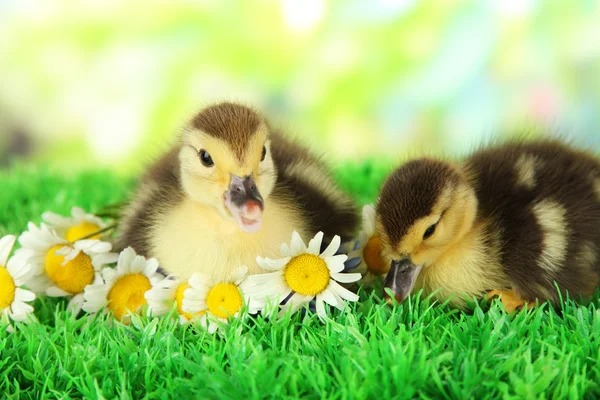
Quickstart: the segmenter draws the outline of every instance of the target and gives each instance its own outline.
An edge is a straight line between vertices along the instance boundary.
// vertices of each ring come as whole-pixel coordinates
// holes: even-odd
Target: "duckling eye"
[[[423,238],[423,239],[427,239],[433,235],[435,231],[437,223],[428,227],[424,233]]]
[[[267,149],[266,151],[266,146],[263,146],[262,153],[260,161],[264,161],[264,158],[265,160]]]
[[[202,163],[205,167],[210,167],[214,166],[214,162],[212,158],[208,152],[202,149],[199,153],[199,157]]]

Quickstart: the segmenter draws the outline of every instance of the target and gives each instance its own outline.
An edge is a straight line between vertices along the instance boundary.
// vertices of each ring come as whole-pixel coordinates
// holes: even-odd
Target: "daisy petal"
[[[369,235],[365,232],[360,230],[358,240],[360,244],[360,246],[362,246],[364,247],[367,243],[369,239]]]
[[[298,232],[294,231],[292,234],[291,247],[291,251],[293,256],[296,256],[301,254],[306,253],[307,249],[305,244],[302,239],[298,233]]]
[[[65,217],[52,212],[44,212],[42,215],[42,220],[55,227],[60,228],[65,228],[73,224],[74,222],[71,218]]]
[[[328,304],[332,306],[337,307],[338,303],[336,296],[330,291],[329,290],[325,290],[320,293],[321,298]]]
[[[332,273],[338,273],[344,270],[345,266],[344,262],[347,260],[348,256],[344,254],[340,254],[340,255],[331,256],[324,259],[329,269]]]
[[[348,290],[337,283],[337,282],[330,280],[330,283],[328,287],[332,290],[338,295],[345,300],[349,301],[354,302],[359,300],[359,296],[356,294]]]
[[[334,273],[330,276],[337,281],[343,283],[350,283],[355,282],[361,279],[362,275],[359,273]]]
[[[152,286],[156,285],[159,282],[165,278],[165,276],[159,273],[156,273],[148,277],[149,280]]]
[[[212,285],[212,280],[206,275],[202,273],[194,273],[190,278],[188,281],[189,285],[193,287],[198,289],[204,287]]]
[[[248,308],[248,312],[251,314],[255,314],[263,310],[265,307],[267,303],[266,298],[261,298],[263,299],[253,297],[251,296],[245,296],[245,303]]]
[[[56,255],[60,255],[64,256],[64,259],[62,265],[66,265],[69,261],[71,261],[77,257],[80,253],[82,251],[75,249],[66,246],[54,252]]]
[[[336,235],[332,240],[328,247],[321,254],[321,258],[326,258],[331,257],[335,255],[339,249],[341,243],[341,239],[340,236]]]
[[[95,272],[94,276],[94,280],[92,284],[96,285],[99,284],[103,284],[104,282],[102,278],[102,276],[100,272]]]
[[[11,316],[14,320],[22,322],[27,319],[27,315],[33,312],[35,308],[28,304],[23,302],[15,301],[10,307],[12,312]]]
[[[82,239],[84,240],[79,240],[74,243],[73,246],[75,248],[82,251],[87,250],[89,250],[93,248],[95,244],[100,243],[100,241],[99,240],[87,239]],[[104,251],[109,251],[110,249],[106,250]]]
[[[143,270],[143,273],[148,276],[155,274],[158,269],[159,265],[158,260],[155,258],[151,258],[146,261],[145,262],[145,266]]]
[[[375,218],[376,212],[375,208],[371,205],[367,205],[363,207],[362,213],[362,217],[363,231],[369,236],[373,236],[375,232]]]
[[[209,334],[213,334],[216,332],[218,328],[218,324],[215,323],[209,320],[206,321],[208,321],[207,323],[208,325],[207,330]]]
[[[16,237],[12,235],[8,235],[0,238],[0,267],[6,267],[8,259],[13,247],[16,240]]]
[[[327,318],[327,314],[324,305],[323,299],[321,295],[322,294],[318,294],[316,298],[316,311],[318,316],[322,319],[326,319]]]
[[[319,255],[323,238],[324,235],[323,232],[318,232],[314,237],[314,238],[310,240],[307,250],[308,254]]]
[[[106,253],[111,251],[112,249],[112,244],[110,243],[96,240],[88,249],[88,251],[95,253]]]
[[[116,278],[118,273],[116,272],[118,271],[112,268],[105,268],[101,270],[101,274],[104,281],[108,284],[112,284]]]
[[[281,308],[277,316],[278,319],[280,319],[289,313],[293,314],[308,304],[315,296],[310,296],[308,297],[295,293],[288,301],[286,304],[280,306]]]
[[[183,300],[201,301],[205,301],[206,297],[211,289],[208,287],[203,287],[198,289],[193,288],[189,288],[184,291],[184,298]]]
[[[280,251],[283,256],[286,257],[292,257],[292,252],[290,248],[286,243],[282,243],[280,247]]]
[[[240,286],[246,295],[257,297],[274,296],[278,295],[283,296],[284,292],[290,293],[291,289],[286,283],[283,274],[281,271],[271,273],[254,275],[248,276]]]
[[[129,267],[129,271],[132,273],[144,273],[144,271],[146,267],[146,260],[143,256],[139,255],[137,255]]]
[[[66,310],[75,314],[79,314],[81,310],[83,305],[84,299],[83,293],[80,293],[72,298],[69,302]]]
[[[31,279],[34,275],[34,270],[28,262],[30,255],[28,252],[18,252],[9,259],[6,268],[13,280],[16,286],[21,286],[27,281]]]
[[[41,275],[37,276],[32,276],[30,279],[26,281],[25,285],[29,289],[35,293],[39,295],[39,294],[44,295],[47,288],[52,284],[46,275]]]
[[[322,293],[327,292],[329,296],[330,295],[334,297],[335,301],[335,307],[340,310],[344,310],[345,305],[345,301],[333,290],[329,288],[326,288]]]
[[[118,254],[114,253],[106,253],[104,254],[98,254],[93,256],[92,259],[92,264],[96,270],[100,270],[103,266],[111,264],[114,264],[118,259]]]
[[[71,293],[69,293],[63,290],[56,286],[52,286],[46,289],[46,295],[50,296],[51,297],[62,297],[71,296]]]
[[[182,302],[182,309],[183,311],[188,313],[195,314],[199,312],[204,311],[207,309],[207,305],[204,299],[199,300],[188,298],[184,298]]]
[[[230,279],[237,285],[244,279],[248,272],[248,267],[244,265],[235,269],[232,274]]]
[[[279,259],[275,259],[267,258],[257,257],[256,261],[259,266],[265,270],[276,271],[281,270],[293,257],[287,257]]]
[[[82,220],[85,219],[86,215],[85,211],[81,208],[77,206],[73,206],[71,210],[71,213],[72,217],[78,220]]]
[[[36,296],[33,292],[17,287],[15,291],[15,294],[14,301],[26,302],[30,302],[34,300],[35,300]]]
[[[121,271],[124,273],[129,273],[129,265],[131,265],[134,260],[136,256],[136,254],[133,248],[129,247],[125,249],[120,253],[117,266],[117,270]]]

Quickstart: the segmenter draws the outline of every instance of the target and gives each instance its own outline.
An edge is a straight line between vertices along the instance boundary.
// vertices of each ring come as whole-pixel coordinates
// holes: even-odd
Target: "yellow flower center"
[[[292,290],[303,295],[315,295],[321,292],[328,286],[330,278],[329,270],[325,261],[321,258],[315,255],[309,254],[303,254],[292,259],[285,268],[284,275],[286,281]]]
[[[100,230],[99,226],[95,224],[90,222],[85,221],[77,225],[70,227],[67,231],[65,235],[66,240],[72,243],[96,232]],[[95,235],[88,238],[89,239],[100,239],[100,235]]]
[[[365,247],[363,251],[364,259],[367,265],[368,270],[372,273],[376,275],[382,275],[388,272],[389,268],[386,266],[381,257],[381,242],[379,236],[375,236],[370,238]]]
[[[16,289],[13,278],[11,276],[8,272],[6,268],[0,266],[0,311],[8,307],[13,303]]]
[[[107,297],[108,301],[108,308],[112,311],[114,316],[117,320],[121,320],[124,316],[131,312],[135,313],[143,306],[147,304],[144,294],[152,287],[149,280],[145,275],[139,274],[129,274],[118,279],[113,285]]]
[[[236,314],[241,309],[243,302],[241,294],[237,286],[232,283],[219,283],[211,288],[207,296],[206,302],[210,313],[220,318],[228,318]]]
[[[182,304],[185,290],[191,287],[187,282],[186,283],[182,283],[177,287],[176,292],[175,300],[177,305],[177,310],[179,314],[184,316],[186,319],[191,320],[196,316],[204,314],[204,311],[197,312],[193,315],[189,313],[183,311]]]
[[[55,252],[65,246],[60,245],[52,247],[47,253],[45,260],[45,270],[49,278],[53,282],[61,289],[72,294],[78,294],[83,292],[85,287],[94,282],[94,269],[90,257],[83,252],[81,252],[72,260],[63,265],[64,260],[64,256],[55,254]]]

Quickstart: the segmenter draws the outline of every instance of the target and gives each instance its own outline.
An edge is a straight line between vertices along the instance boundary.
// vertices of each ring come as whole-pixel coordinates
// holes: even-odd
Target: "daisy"
[[[79,312],[82,306],[84,289],[87,285],[100,281],[99,272],[104,265],[116,262],[117,254],[111,252],[112,244],[96,240],[81,240],[71,243],[59,237],[54,230],[43,224],[39,227],[30,222],[27,231],[20,236],[19,241],[22,247],[16,254],[26,254],[33,269],[34,276],[27,281],[27,286],[36,293],[42,293],[54,297],[72,297],[67,309]]]
[[[246,291],[252,300],[261,299],[263,303],[275,300],[280,304],[285,301],[280,312],[280,316],[289,311],[294,312],[316,299],[316,311],[320,318],[326,318],[325,303],[343,310],[345,304],[344,300],[351,301],[358,301],[358,296],[341,286],[338,282],[349,283],[358,281],[361,277],[361,273],[342,273],[347,256],[343,254],[336,254],[340,246],[340,237],[336,236],[325,250],[319,254],[323,238],[323,232],[319,232],[309,243],[308,248],[297,232],[293,232],[290,246],[284,243],[281,247],[281,252],[284,258],[274,259],[257,257],[257,263],[264,269],[276,272],[250,276],[248,280]]]
[[[27,262],[27,255],[24,253],[16,254],[9,260],[9,256],[16,240],[15,236],[10,235],[0,238],[0,323],[7,326],[8,331],[14,330],[9,323],[9,319],[19,322],[25,322],[32,317],[33,307],[26,303],[35,300],[35,294],[20,287],[32,276],[33,271]]]
[[[219,326],[218,321],[226,325],[231,317],[236,318],[240,316],[245,302],[250,307],[249,299],[244,296],[244,285],[248,270],[247,266],[242,266],[233,271],[230,281],[219,282],[215,282],[207,276],[203,274],[197,273],[192,276],[189,281],[189,287],[183,294],[183,311],[194,314],[198,316],[200,325],[206,328],[210,334],[215,332]],[[250,308],[249,312],[254,313],[258,311],[256,308]]]
[[[42,219],[46,222],[48,226],[56,231],[60,237],[65,239],[71,243],[84,238],[89,239],[101,239],[101,234],[91,235],[106,228],[106,224],[98,217],[92,214],[88,214],[82,209],[74,206],[71,211],[71,217],[66,217],[50,212],[43,212]]]
[[[158,267],[158,261],[154,258],[148,259],[135,253],[130,246],[119,255],[116,268],[104,268],[101,273],[103,278],[101,282],[87,286],[84,292],[83,310],[89,313],[97,313],[104,308],[104,312],[110,311],[116,319],[124,323],[130,323],[130,313],[137,313],[142,307],[148,305],[144,294],[162,279],[163,275],[157,273]]]
[[[388,271],[388,267],[383,261],[381,255],[381,242],[375,228],[375,208],[371,205],[365,205],[362,211],[362,230],[359,234],[358,242],[349,253],[349,257],[360,257],[362,263],[355,269],[363,274],[362,282],[368,284],[385,275]]]
[[[150,290],[144,294],[148,304],[148,315],[155,317],[163,316],[167,314],[175,307],[181,324],[185,324],[194,319],[194,315],[188,312],[183,311],[183,301],[187,290],[191,288],[190,284],[186,281],[183,281],[172,276],[169,276],[164,279],[156,283]],[[205,312],[201,311],[196,313],[196,317]]]

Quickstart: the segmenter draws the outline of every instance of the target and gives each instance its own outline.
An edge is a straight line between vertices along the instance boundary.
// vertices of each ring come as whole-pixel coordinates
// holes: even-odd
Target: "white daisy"
[[[104,308],[104,312],[110,311],[116,319],[124,323],[130,323],[130,314],[139,312],[142,307],[148,305],[144,294],[162,279],[163,275],[157,273],[158,262],[155,258],[147,259],[142,256],[137,255],[130,246],[119,255],[116,268],[104,268],[101,272],[103,280],[99,283],[85,287],[84,296],[83,310],[89,313],[97,313]]]
[[[284,258],[274,259],[257,257],[257,263],[264,269],[276,272],[249,276],[245,289],[251,300],[266,303],[274,301],[280,303],[291,295],[281,310],[280,315],[291,309],[293,313],[316,298],[316,313],[322,318],[326,317],[325,303],[343,310],[345,304],[344,300],[351,301],[358,301],[358,296],[341,286],[338,282],[349,283],[358,281],[361,277],[361,273],[342,273],[347,256],[343,254],[335,255],[340,245],[340,237],[336,236],[325,250],[319,255],[324,233],[320,232],[309,242],[308,248],[297,232],[293,232],[290,248],[285,242],[281,247],[281,252]]]
[[[379,236],[376,231],[375,220],[376,211],[372,205],[365,205],[362,211],[362,230],[359,234],[359,248],[353,248],[348,254],[350,258],[356,257],[360,257],[362,263],[355,269],[363,274],[362,283],[367,284],[371,283],[387,273],[389,268],[383,261],[381,257],[381,242]]]
[[[34,276],[28,280],[27,285],[32,291],[55,297],[71,297],[68,309],[77,312],[81,309],[84,289],[87,285],[101,281],[99,272],[104,265],[116,262],[117,254],[111,252],[112,244],[96,240],[82,240],[71,243],[59,237],[54,230],[43,224],[38,228],[35,224],[30,223],[27,231],[22,234],[19,239],[22,247],[16,254],[26,254],[33,269]]]
[[[158,317],[166,315],[175,308],[179,317],[179,323],[185,324],[194,319],[194,315],[188,312],[183,311],[183,302],[187,289],[192,288],[187,281],[183,281],[172,276],[168,276],[154,285],[150,290],[144,294],[148,304],[148,316]],[[205,312],[203,311],[197,314],[204,313]]]
[[[235,318],[240,317],[244,303],[249,304],[248,298],[244,298],[244,285],[248,270],[247,266],[242,266],[233,271],[230,281],[218,282],[214,281],[204,274],[196,273],[189,280],[190,288],[184,291],[183,300],[183,311],[196,315],[199,320],[200,325],[206,328],[210,334],[215,332],[219,326],[219,322],[227,324],[230,318]],[[252,307],[249,312],[257,312]]]
[[[43,212],[42,218],[50,228],[54,229],[60,237],[70,242],[74,242],[83,238],[100,240],[102,235],[100,234],[89,236],[103,229],[107,226],[100,218],[92,214],[87,213],[82,209],[74,206],[71,211],[71,216],[67,217],[56,214],[52,212]]]
[[[20,287],[33,275],[33,271],[27,262],[27,254],[24,253],[16,254],[9,259],[10,254],[16,240],[15,236],[10,235],[0,238],[0,324],[6,325],[8,331],[14,330],[8,321],[11,319],[18,322],[26,322],[32,319],[33,307],[26,303],[35,300],[35,294]]]

